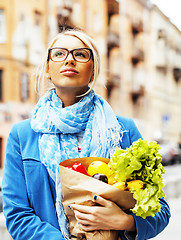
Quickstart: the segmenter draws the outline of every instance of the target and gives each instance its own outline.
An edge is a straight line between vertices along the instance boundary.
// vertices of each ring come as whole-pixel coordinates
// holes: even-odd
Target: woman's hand
[[[71,204],[71,206],[70,206],[74,211],[76,220],[77,220],[80,225],[80,229],[81,227],[84,231],[105,230],[121,230],[136,231],[135,221],[134,220],[133,216],[127,214],[119,207],[114,203],[99,196],[94,196],[94,202],[95,202],[102,206],[88,206],[75,204]]]

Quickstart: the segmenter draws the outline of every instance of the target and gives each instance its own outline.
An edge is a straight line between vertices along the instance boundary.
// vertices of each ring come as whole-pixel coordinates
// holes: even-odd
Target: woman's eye
[[[86,58],[86,55],[82,52],[76,52],[75,55],[77,57]]]
[[[63,52],[59,51],[55,53],[55,56],[59,57],[64,56]]]

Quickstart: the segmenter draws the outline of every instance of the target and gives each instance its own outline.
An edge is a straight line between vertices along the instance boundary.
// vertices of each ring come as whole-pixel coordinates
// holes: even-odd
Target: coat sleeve
[[[149,239],[154,237],[164,230],[164,228],[168,225],[170,216],[170,209],[166,201],[162,198],[163,199],[160,199],[161,208],[160,212],[156,213],[154,217],[148,217],[144,219],[135,215],[136,214],[130,214],[134,217],[136,225],[137,232],[136,233],[126,232],[122,232],[124,240],[125,239],[135,239],[135,236],[137,240]],[[124,149],[128,147],[135,141],[142,137],[135,124],[133,120],[129,118],[125,118],[121,117],[118,116],[118,120],[120,124],[123,128],[124,131],[125,129],[125,133],[123,136],[122,146]]]
[[[26,240],[24,239],[33,240],[48,240],[59,240],[64,239],[61,232],[56,228],[50,224],[42,221],[38,216],[36,216],[33,210],[30,206],[27,195],[26,184],[24,174],[23,166],[20,149],[18,136],[17,132],[15,128],[13,128],[10,134],[7,142],[6,157],[4,170],[2,187],[3,193],[3,210],[6,220],[7,228],[13,239],[18,240]]]
[[[136,223],[137,235],[137,240],[149,239],[154,237],[164,230],[164,228],[168,225],[170,216],[170,211],[169,207],[167,203],[164,199],[160,199],[161,208],[160,212],[156,213],[154,217],[148,217],[145,219],[142,218],[134,215],[135,214],[132,214],[134,218]]]
[[[122,149],[125,149],[130,147],[134,141],[136,141],[141,138],[142,140],[142,136],[135,124],[133,120],[131,118],[127,118],[119,116],[117,116],[117,119],[122,128],[123,133],[122,137],[121,144]]]

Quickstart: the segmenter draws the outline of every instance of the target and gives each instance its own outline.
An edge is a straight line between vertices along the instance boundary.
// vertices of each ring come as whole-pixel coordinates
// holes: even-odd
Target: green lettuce
[[[164,185],[162,175],[166,172],[161,163],[162,158],[159,152],[160,147],[157,143],[153,141],[148,143],[146,140],[139,139],[133,143],[130,147],[125,150],[116,148],[114,153],[109,163],[110,171],[110,175],[114,174],[116,181],[120,181],[141,180],[146,183],[146,189],[131,189],[132,194],[136,201],[136,206],[130,210],[138,216],[145,218],[148,216],[154,216],[156,212],[159,212],[161,207],[159,199],[165,196],[163,189]]]

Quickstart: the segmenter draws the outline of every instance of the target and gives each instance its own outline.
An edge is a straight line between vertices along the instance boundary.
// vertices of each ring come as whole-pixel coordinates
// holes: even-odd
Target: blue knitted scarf
[[[31,121],[31,126],[33,130],[39,133],[39,148],[41,161],[45,166],[56,185],[56,191],[57,195],[56,204],[56,209],[59,222],[60,228],[65,238],[69,239],[68,223],[61,203],[62,197],[61,187],[59,173],[59,163],[66,159],[73,158],[77,158],[80,156],[78,150],[78,143],[76,133],[84,131],[83,141],[81,148],[81,157],[102,157],[109,158],[116,147],[120,147],[121,138],[123,133],[121,127],[118,122],[116,117],[108,103],[99,96],[92,90],[78,102],[73,105],[64,108],[61,100],[56,94],[55,90],[51,90],[42,97],[36,105],[33,117]]]

